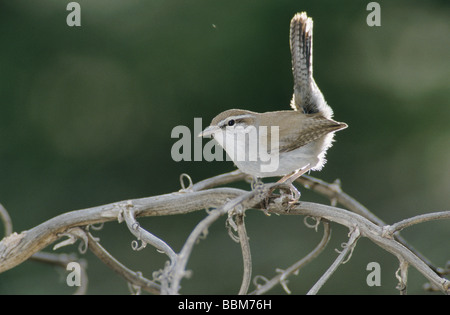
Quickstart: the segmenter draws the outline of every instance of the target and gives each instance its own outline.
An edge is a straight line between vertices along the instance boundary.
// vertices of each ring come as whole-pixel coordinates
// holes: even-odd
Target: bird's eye
[[[232,119],[228,121],[228,126],[233,126],[235,124],[235,120]]]

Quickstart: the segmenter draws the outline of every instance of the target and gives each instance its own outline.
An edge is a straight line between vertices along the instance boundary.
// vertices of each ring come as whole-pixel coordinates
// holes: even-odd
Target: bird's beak
[[[215,133],[221,129],[217,126],[209,126],[197,135],[199,137],[210,137]]]

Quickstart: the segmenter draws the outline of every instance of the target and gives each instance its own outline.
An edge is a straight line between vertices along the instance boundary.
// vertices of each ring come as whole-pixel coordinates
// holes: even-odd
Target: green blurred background
[[[341,180],[343,189],[389,223],[423,213],[450,209],[450,3],[446,1],[381,1],[381,27],[367,27],[367,1],[247,1],[226,0],[77,1],[81,6],[81,27],[68,27],[66,23],[68,1],[46,0],[35,1],[1,0],[0,6],[0,201],[8,210],[18,233],[64,212],[123,200],[173,192],[180,188],[179,175],[185,171],[196,181],[234,169],[232,162],[174,162],[170,154],[172,145],[171,130],[178,125],[193,127],[194,117],[202,117],[205,125],[219,112],[231,108],[265,111],[288,109],[292,91],[292,83],[289,44],[289,21],[296,12],[305,11],[314,19],[314,73],[317,82],[335,113],[336,120],[348,123],[350,128],[337,134],[335,145],[329,151],[327,164],[323,171],[311,174],[326,181]],[[285,268],[306,254],[319,242],[321,235],[306,227],[302,218],[267,216],[256,211],[248,211],[246,219],[253,259],[253,275],[274,276],[276,268]],[[193,272],[191,279],[183,279],[181,293],[233,294],[238,292],[242,271],[240,248],[226,233],[224,218],[210,228],[208,237],[195,247],[188,266]],[[397,259],[366,239],[360,239],[349,263],[340,267],[320,292],[324,294],[395,294]],[[28,261],[0,275],[0,294],[69,294],[74,291],[65,284],[66,272],[50,266]],[[132,237],[124,224],[112,222],[96,233],[105,247],[131,269],[140,270],[148,277],[163,266],[165,257],[149,247],[137,253],[130,248]],[[405,230],[403,236],[437,265],[443,266],[450,257],[449,221],[425,223]],[[140,219],[142,226],[164,239],[178,252],[191,229],[205,216],[204,210],[190,215]],[[289,281],[289,288],[296,294],[306,293],[336,257],[334,249],[347,240],[347,229],[333,223],[332,240],[324,253]],[[127,284],[89,253],[80,256],[88,261],[89,294],[128,294]],[[368,287],[366,265],[373,261],[381,263],[381,287]],[[410,268],[408,293],[421,294],[425,278]],[[302,188],[302,200],[329,203],[326,199]],[[76,245],[59,249],[56,253],[77,252]],[[285,294],[278,286],[269,293]],[[234,186],[248,189],[247,183]]]

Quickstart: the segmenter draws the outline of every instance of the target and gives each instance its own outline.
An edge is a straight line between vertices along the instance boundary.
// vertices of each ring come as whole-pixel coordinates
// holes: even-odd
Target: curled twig
[[[132,250],[137,251],[139,251],[145,248],[147,244],[147,243],[141,240],[134,240],[131,243]],[[140,245],[139,242],[139,241],[140,241]]]
[[[159,251],[166,254],[170,259],[173,263],[177,259],[177,255],[172,249],[172,248],[159,238],[155,236],[146,230],[142,228],[135,218],[135,214],[132,203],[128,203],[123,205],[122,212],[123,217],[131,233],[136,236],[138,240],[142,242],[140,246],[137,245],[139,244],[135,241],[132,242],[132,246],[134,250],[140,250],[144,248],[148,244],[152,245]]]
[[[104,222],[102,222],[98,224],[94,224],[87,226],[91,229],[95,231],[97,231],[101,230],[104,226]]]
[[[66,231],[57,235],[60,237],[66,236],[69,237],[65,240],[53,246],[53,250],[60,248],[65,246],[74,244],[78,239],[82,240],[82,242],[79,247],[79,252],[83,254],[87,251],[88,245],[86,234],[81,228],[75,227],[77,228],[71,228]]]
[[[235,234],[237,232],[238,228],[236,223],[234,219],[234,216],[232,212],[229,212],[228,217],[225,222],[225,224],[228,234],[233,241],[237,243],[239,243],[239,236]]]
[[[187,192],[192,191],[194,184],[193,186],[193,182],[191,178],[188,174],[184,173],[183,172],[180,176],[180,185],[181,187],[180,192]],[[184,178],[186,178],[187,179],[189,184],[188,187],[186,187],[184,182]]]
[[[399,290],[401,295],[406,295],[407,282],[408,264],[403,258],[399,258],[399,267],[395,274],[396,277],[399,282],[396,288]]]
[[[313,229],[317,232],[319,224],[320,224],[321,220],[320,218],[316,217],[309,216],[305,216],[304,220],[304,224],[309,228],[311,228]],[[310,219],[314,220],[314,224],[309,223],[308,220]]]
[[[269,282],[269,279],[261,275],[258,275],[254,277],[253,281],[252,281],[255,286],[257,289],[258,290],[264,286]],[[264,283],[259,283],[261,281]]]

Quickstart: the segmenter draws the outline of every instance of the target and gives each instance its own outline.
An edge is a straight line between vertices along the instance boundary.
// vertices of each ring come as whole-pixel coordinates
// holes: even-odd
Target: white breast
[[[248,129],[246,133],[236,133],[231,129],[224,132],[217,133],[214,138],[225,150],[230,158],[240,170],[247,174],[260,178],[276,176],[284,176],[307,166],[314,170],[320,170],[326,162],[325,157],[326,151],[331,145],[334,133],[332,133],[295,150],[279,154],[277,145],[267,144],[264,139],[260,139],[261,135],[256,129]]]

